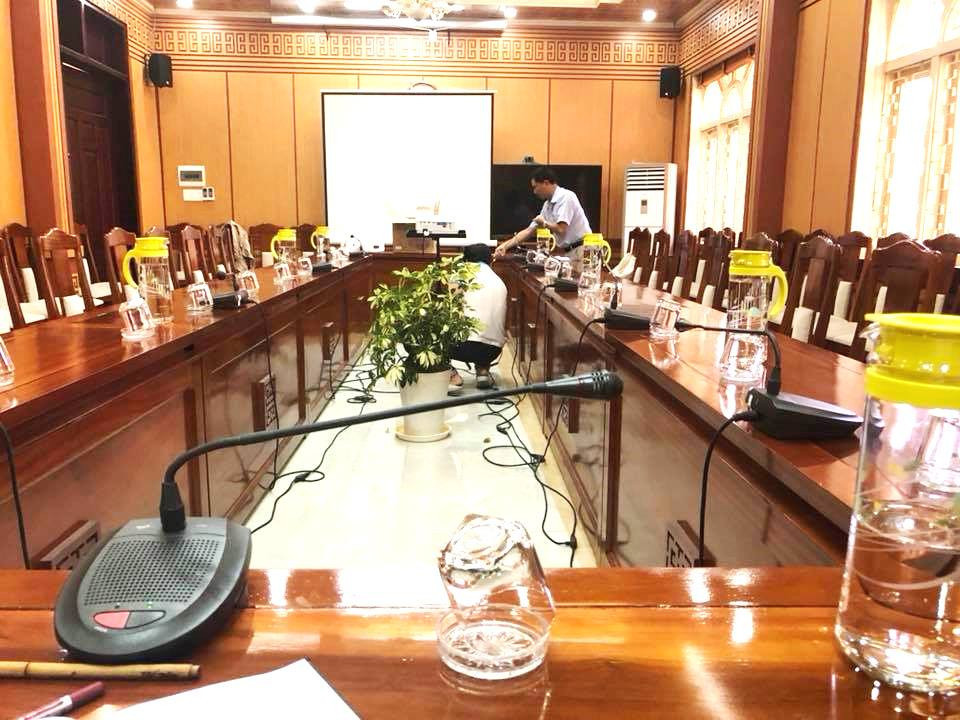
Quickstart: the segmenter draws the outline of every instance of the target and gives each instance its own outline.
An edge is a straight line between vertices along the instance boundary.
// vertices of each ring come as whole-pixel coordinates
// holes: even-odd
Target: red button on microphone
[[[110,611],[95,614],[93,619],[98,624],[104,627],[112,629],[123,629],[127,622],[130,612],[128,611]]]

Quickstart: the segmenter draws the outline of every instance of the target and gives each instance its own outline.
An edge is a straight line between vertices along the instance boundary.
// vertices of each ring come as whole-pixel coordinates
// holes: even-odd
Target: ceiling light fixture
[[[647,22],[653,22],[657,17],[657,11],[651,8],[647,8],[642,11],[641,17],[642,21]]]
[[[517,8],[510,6],[502,6],[501,10],[504,17],[509,20],[517,17]]]
[[[319,4],[318,0],[298,0],[297,3],[298,8],[304,13],[308,14],[312,14],[316,11]]]
[[[176,0],[176,6],[181,9],[193,9],[193,0]]]
[[[384,13],[391,18],[399,18],[405,16],[413,20],[420,22],[427,20],[439,21],[448,13],[454,11],[454,5],[444,0],[386,0],[382,4]]]

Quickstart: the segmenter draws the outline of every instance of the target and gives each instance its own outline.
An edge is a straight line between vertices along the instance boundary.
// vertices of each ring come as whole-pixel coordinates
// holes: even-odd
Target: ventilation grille
[[[85,593],[84,603],[89,605],[140,602],[186,603],[204,586],[206,579],[218,563],[221,553],[222,541],[214,538],[180,538],[173,540],[150,537],[138,537],[113,541],[98,561],[97,567]]]
[[[644,166],[628,168],[626,176],[626,191],[661,191],[665,189],[666,171],[665,166]]]

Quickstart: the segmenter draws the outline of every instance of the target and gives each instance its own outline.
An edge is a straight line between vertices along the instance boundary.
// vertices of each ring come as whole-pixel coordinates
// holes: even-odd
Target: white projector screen
[[[356,236],[366,248],[392,244],[393,223],[411,223],[418,219],[448,220],[467,233],[466,243],[490,242],[490,193],[492,154],[493,93],[485,92],[394,92],[331,91],[322,93],[324,133],[324,168],[327,220],[334,241]],[[444,244],[462,244],[459,240]]]

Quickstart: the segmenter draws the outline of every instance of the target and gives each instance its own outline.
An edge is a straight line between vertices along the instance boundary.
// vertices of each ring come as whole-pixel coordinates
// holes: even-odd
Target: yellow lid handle
[[[310,243],[313,248],[316,252],[320,250],[317,240],[320,235],[316,229],[311,235],[310,239]]]
[[[549,252],[553,252],[556,248],[556,237],[555,237],[552,232],[550,235]]]
[[[122,272],[124,279],[128,285],[135,288],[138,287],[136,282],[134,281],[130,267],[130,262],[134,259],[140,256],[138,252],[137,248],[132,248],[126,252],[121,264]]]
[[[272,254],[276,260],[280,260],[281,258],[276,249],[276,246],[279,239],[279,233],[271,239],[270,250]]]
[[[612,248],[606,240],[603,240],[603,245],[605,249],[605,253],[604,264],[608,265],[612,257]]]
[[[775,280],[776,285],[771,305],[768,311],[768,317],[775,317],[785,308],[785,304],[788,291],[788,285],[787,278],[783,270],[778,266],[772,264],[769,268],[770,274]]]

